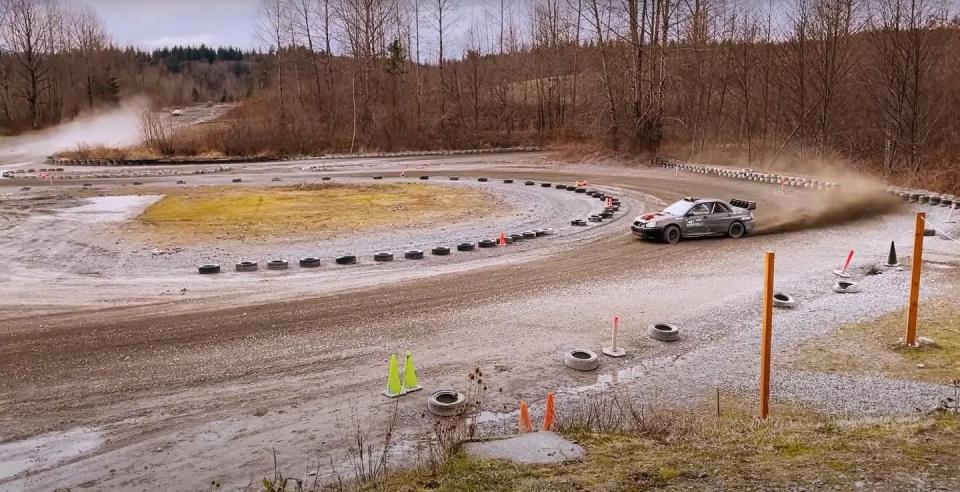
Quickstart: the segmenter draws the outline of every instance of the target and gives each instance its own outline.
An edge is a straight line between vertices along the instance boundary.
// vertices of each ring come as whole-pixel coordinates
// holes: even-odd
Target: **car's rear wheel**
[[[663,239],[666,243],[670,244],[674,244],[678,243],[681,239],[681,232],[679,227],[674,225],[670,225],[665,228],[662,234]]]
[[[737,239],[741,238],[745,235],[746,231],[744,225],[740,222],[734,222],[729,226],[728,231],[728,235],[732,238]]]

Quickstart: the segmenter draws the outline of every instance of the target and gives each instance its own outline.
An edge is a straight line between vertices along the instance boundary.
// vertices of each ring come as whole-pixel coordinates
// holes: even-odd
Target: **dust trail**
[[[800,196],[790,198],[791,202],[775,205],[767,212],[759,213],[759,225],[755,234],[769,234],[829,226],[894,212],[900,208],[902,203],[897,197],[887,192],[881,184],[869,178],[847,176],[847,178],[835,180],[841,183],[841,187],[824,193],[805,193]]]
[[[116,108],[82,115],[72,121],[51,128],[14,137],[0,137],[0,164],[28,164],[42,162],[43,158],[58,151],[74,149],[80,145],[121,147],[139,143],[140,137],[138,114],[148,103],[142,98],[134,98],[124,102]]]

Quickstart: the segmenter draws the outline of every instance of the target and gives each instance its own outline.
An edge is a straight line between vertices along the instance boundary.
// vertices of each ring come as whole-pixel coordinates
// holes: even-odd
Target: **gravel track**
[[[871,319],[904,305],[907,271],[890,271],[863,279],[864,292],[851,297],[831,293],[832,275],[848,249],[857,249],[856,270],[884,260],[891,239],[902,256],[908,256],[913,217],[907,210],[824,228],[730,240],[706,238],[670,246],[633,239],[622,221],[558,244],[409,274],[384,275],[359,268],[337,278],[334,286],[306,294],[280,281],[263,284],[285,292],[286,300],[237,305],[228,297],[195,298],[188,294],[159,305],[141,303],[6,321],[0,334],[0,405],[1,441],[89,427],[105,437],[96,449],[35,468],[37,475],[0,480],[0,486],[39,488],[85,484],[99,488],[205,487],[214,479],[235,488],[272,473],[272,447],[291,476],[305,476],[307,468],[343,456],[342,428],[354,412],[372,434],[393,406],[380,396],[388,353],[413,350],[424,392],[401,398],[398,441],[431,424],[422,418],[426,394],[435,389],[466,386],[465,373],[477,365],[485,370],[495,410],[511,411],[519,399],[539,402],[548,390],[559,391],[560,412],[571,400],[614,388],[636,394],[650,404],[670,406],[702,401],[717,389],[749,398],[755,391],[762,252],[777,251],[777,288],[795,295],[802,305],[795,311],[776,311],[775,359],[808,340],[828,334],[841,324]],[[759,215],[810,199],[808,192],[788,190],[784,195],[767,186],[652,170],[555,164],[530,155],[418,160],[416,169],[396,160],[333,163],[343,175],[376,168],[468,176],[527,177],[552,182],[582,178],[621,190],[638,212],[685,195],[755,198]],[[889,380],[880,376],[821,375],[775,365],[774,403],[796,402],[831,412],[859,414],[901,414],[935,406],[941,386]],[[952,296],[960,254],[956,242],[928,240],[923,297]],[[607,340],[611,316],[623,317],[621,340],[629,355],[621,360],[602,359],[600,371],[585,374],[563,368],[560,357],[572,347],[599,349]],[[642,332],[652,320],[679,323],[682,340],[668,345],[648,339]],[[302,172],[277,162],[242,171],[266,179],[285,168],[293,177]],[[114,278],[104,287],[121,290]]]

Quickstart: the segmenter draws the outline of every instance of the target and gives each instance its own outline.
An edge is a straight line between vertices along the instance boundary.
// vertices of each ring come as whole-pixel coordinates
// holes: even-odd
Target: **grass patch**
[[[824,372],[855,373],[881,373],[897,378],[929,382],[944,383],[960,378],[960,305],[938,301],[925,303],[921,306],[917,335],[932,338],[937,345],[912,348],[905,347],[901,341],[905,333],[906,311],[902,310],[871,321],[842,327],[830,338],[813,340],[801,347],[792,359],[790,366]]]
[[[500,461],[476,459],[460,454],[432,469],[424,469],[399,473],[379,483],[365,486],[367,490],[634,490],[652,489],[681,490],[723,489],[728,490],[776,490],[799,487],[851,489],[861,479],[870,489],[915,488],[917,478],[933,488],[955,485],[960,474],[960,449],[955,444],[960,436],[960,418],[952,413],[894,421],[839,421],[808,414],[801,417],[781,416],[761,423],[744,413],[680,426],[667,440],[625,432],[603,433],[576,430],[567,435],[588,449],[583,461],[557,465],[517,465]]]
[[[174,191],[145,211],[138,219],[139,226],[155,240],[162,243],[185,244],[227,239],[258,240],[292,236],[307,236],[322,237],[389,226],[393,228],[442,221],[446,222],[496,211],[500,207],[488,194],[470,188],[450,187],[411,183],[407,184],[358,185],[331,184],[257,188],[235,187],[204,187]]]

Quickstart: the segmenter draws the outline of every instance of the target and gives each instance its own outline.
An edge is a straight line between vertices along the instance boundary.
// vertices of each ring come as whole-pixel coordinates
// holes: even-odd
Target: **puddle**
[[[97,223],[118,222],[134,218],[143,213],[146,208],[161,199],[164,195],[125,195],[123,196],[115,196],[93,197],[86,200],[90,203],[62,210],[56,217],[90,223]]]
[[[0,444],[0,482],[27,471],[35,471],[49,468],[68,460],[96,450],[103,442],[102,435],[99,430],[84,428],[78,428],[66,432],[45,434],[29,439]]]

